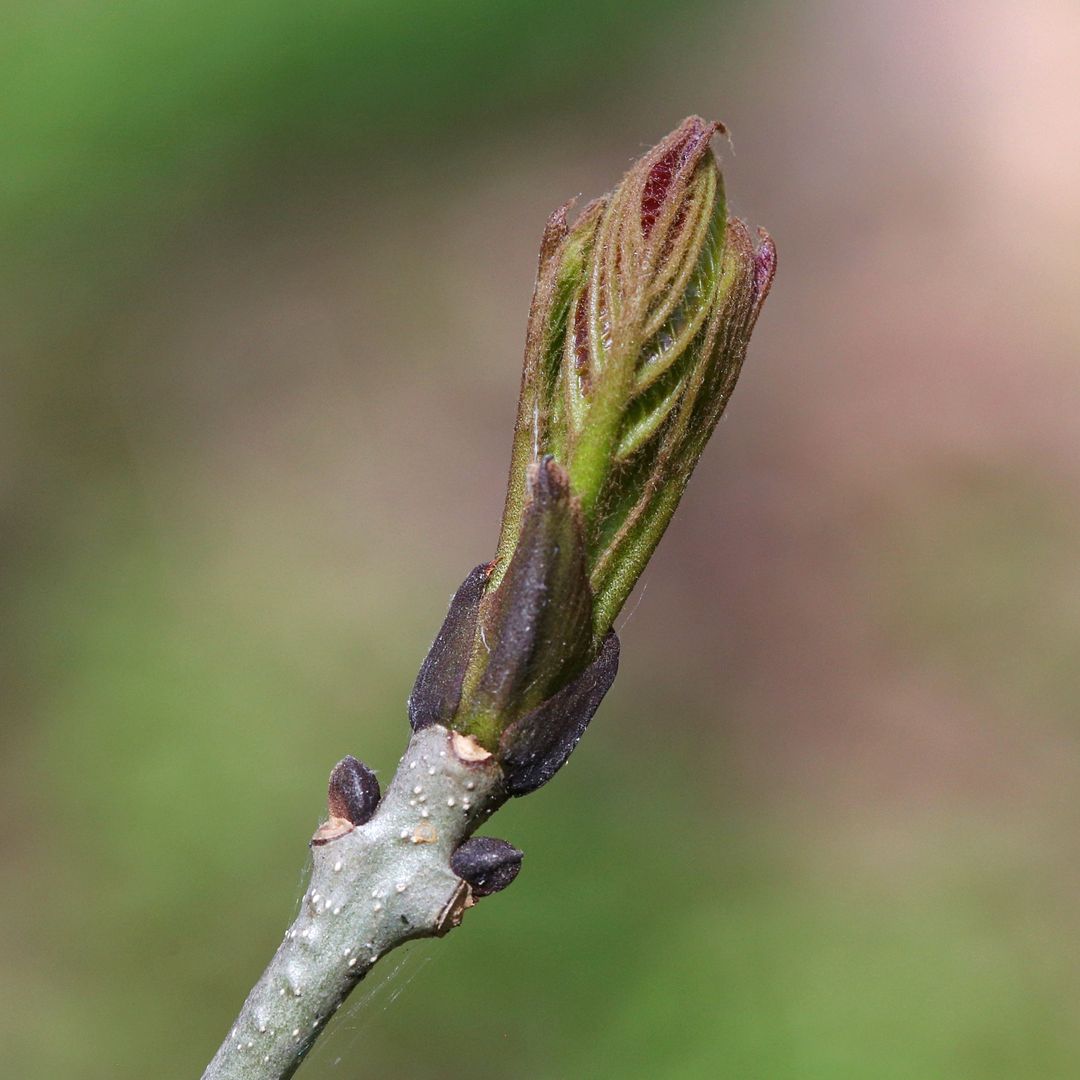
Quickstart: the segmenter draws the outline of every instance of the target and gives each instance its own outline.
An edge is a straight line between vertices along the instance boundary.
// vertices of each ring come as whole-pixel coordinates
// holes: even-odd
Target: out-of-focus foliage
[[[739,155],[719,146],[733,208],[775,234],[784,264],[730,409],[624,623],[623,672],[572,761],[547,789],[500,812],[497,831],[527,853],[514,887],[470,912],[461,931],[413,951],[402,970],[336,1023],[304,1075],[456,1078],[681,1077],[1037,1080],[1072,1077],[1080,1052],[1076,815],[1080,812],[1078,472],[1076,244],[1047,242],[1080,231],[1075,120],[1080,34],[1072,4],[950,6],[823,0],[806,5],[433,3],[34,3],[4,4],[0,54],[0,655],[4,961],[0,995],[6,1073],[29,1079],[197,1076],[289,921],[330,766],[353,752],[388,775],[407,736],[405,696],[456,583],[495,547],[537,240],[548,212],[568,195],[604,191],[637,154],[691,111],[729,123]]]
[[[524,1],[367,0],[363,3],[215,2],[208,0],[140,0],[126,4],[17,1],[6,5],[0,112],[5,167],[0,216],[6,238],[37,243],[44,239],[86,251],[101,243],[131,242],[121,229],[167,229],[159,214],[191,212],[222,185],[258,197],[275,177],[251,173],[275,165],[303,166],[301,152],[360,163],[356,178],[362,185],[388,166],[374,154],[389,143],[422,170],[446,145],[526,119],[538,109],[572,110],[600,79],[619,77],[654,33],[671,36],[650,4],[604,0],[584,8],[561,0],[539,7]]]

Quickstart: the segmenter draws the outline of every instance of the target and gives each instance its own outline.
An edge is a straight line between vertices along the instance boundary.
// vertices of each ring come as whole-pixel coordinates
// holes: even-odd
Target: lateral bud
[[[330,775],[328,789],[328,807],[331,818],[343,819],[354,826],[362,825],[369,821],[377,809],[381,796],[378,780],[370,768],[350,754],[344,758],[335,766]]]
[[[450,869],[469,885],[474,898],[481,898],[505,889],[515,879],[520,869],[524,853],[503,840],[490,837],[472,837],[461,844],[452,854],[450,860]]]

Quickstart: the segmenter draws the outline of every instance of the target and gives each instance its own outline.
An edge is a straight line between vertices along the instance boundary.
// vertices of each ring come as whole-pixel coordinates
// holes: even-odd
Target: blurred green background
[[[406,737],[404,698],[454,587],[495,545],[536,246],[547,212],[569,195],[607,190],[636,155],[692,111],[727,121],[734,144],[719,143],[734,209],[776,236],[781,269],[732,406],[622,626],[624,668],[590,733],[555,784],[501,812],[495,831],[527,850],[523,875],[444,941],[413,946],[400,973],[366,984],[303,1069],[303,1077],[516,1078],[1065,1078],[1080,1075],[1080,571],[1080,368],[1080,125],[1080,11],[1074,2],[569,3],[516,0],[7,1],[0,6],[0,656],[4,1073],[23,1078],[197,1077],[290,920],[330,765],[351,751],[389,776]]]

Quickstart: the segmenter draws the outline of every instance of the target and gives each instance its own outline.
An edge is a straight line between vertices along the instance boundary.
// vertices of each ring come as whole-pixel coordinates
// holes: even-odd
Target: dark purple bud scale
[[[433,724],[443,724],[450,727],[460,702],[462,687],[474,640],[478,613],[489,571],[487,563],[473,569],[454,595],[443,623],[421,667],[408,701],[408,711],[411,726],[416,732]]]
[[[537,705],[583,669],[592,651],[591,628],[591,594],[588,581],[585,545],[581,537],[580,516],[572,497],[566,472],[549,454],[529,469],[529,501],[524,512],[519,540],[498,588],[486,603],[482,616],[489,649],[475,695],[476,706],[508,717]]]
[[[549,781],[566,761],[582,736],[617,674],[619,657],[619,640],[612,630],[604,640],[599,655],[581,674],[562,690],[506,728],[500,739],[499,757],[504,772],[506,791],[513,796],[527,795]]]
[[[331,772],[328,790],[328,807],[331,817],[345,820],[356,826],[365,824],[374,815],[381,797],[379,783],[373,771],[362,762],[350,755],[341,760]]]

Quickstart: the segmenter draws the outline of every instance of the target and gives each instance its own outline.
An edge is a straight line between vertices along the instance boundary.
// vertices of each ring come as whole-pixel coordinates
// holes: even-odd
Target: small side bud
[[[515,878],[520,869],[524,853],[503,840],[489,837],[474,837],[465,841],[455,850],[450,859],[450,868],[459,877],[469,884],[473,896],[478,898],[490,895],[506,888]]]
[[[353,756],[347,756],[332,769],[328,789],[328,807],[331,818],[343,819],[355,826],[363,825],[371,819],[377,809],[381,796],[378,780],[371,769]]]

